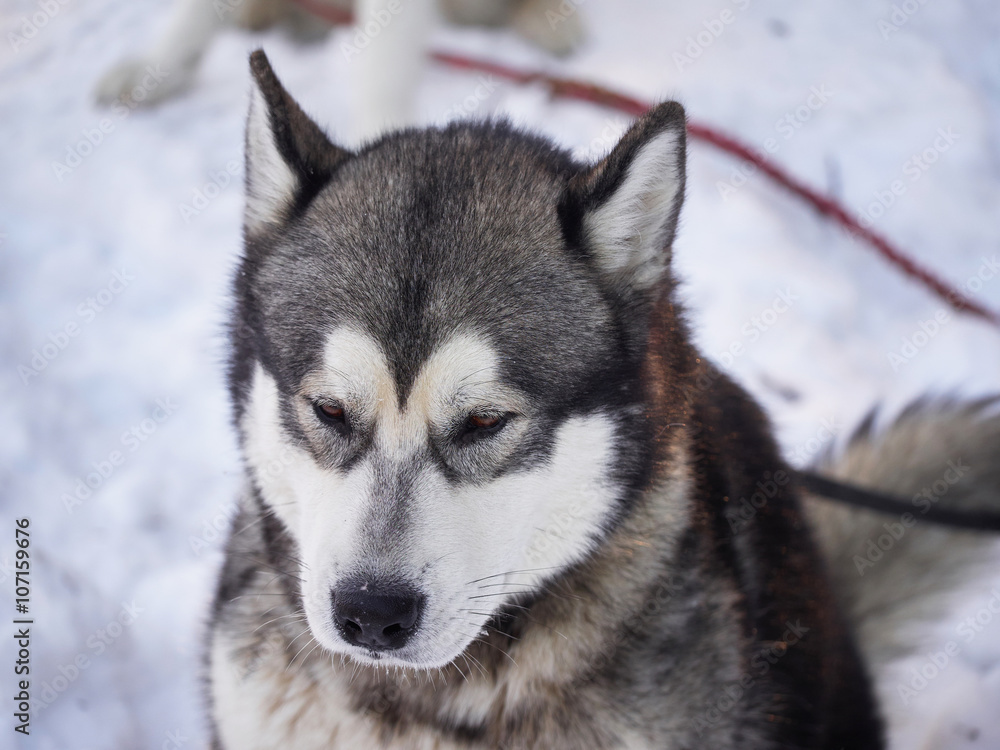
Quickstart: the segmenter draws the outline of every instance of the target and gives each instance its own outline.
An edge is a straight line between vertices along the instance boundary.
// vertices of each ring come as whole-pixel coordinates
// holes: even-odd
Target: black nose
[[[334,620],[343,637],[351,644],[368,648],[375,651],[387,651],[401,648],[416,629],[423,606],[423,598],[414,590],[396,585],[387,587],[366,583],[339,587],[333,594],[333,610]]]

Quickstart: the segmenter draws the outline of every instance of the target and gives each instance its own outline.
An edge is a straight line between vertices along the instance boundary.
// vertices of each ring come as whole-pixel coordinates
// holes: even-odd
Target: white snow
[[[336,135],[350,132],[350,66],[341,51],[345,29],[312,46],[298,46],[279,32],[256,36],[229,30],[214,44],[192,92],[150,110],[102,110],[91,104],[91,87],[108,65],[147,46],[164,21],[167,0],[6,0],[0,7],[0,292],[2,296],[0,478],[1,535],[0,608],[12,612],[13,518],[30,515],[33,544],[33,691],[51,704],[33,718],[34,746],[43,750],[204,746],[199,659],[221,539],[240,477],[223,376],[225,314],[230,277],[240,245],[243,123],[249,90],[247,52],[262,43],[289,90]],[[716,125],[761,148],[771,138],[775,159],[809,183],[832,192],[860,214],[898,179],[904,188],[874,226],[993,309],[1000,309],[1000,15],[994,0],[897,0],[913,11],[887,39],[879,28],[895,8],[888,0],[815,3],[714,0],[704,3],[589,0],[579,3],[591,33],[585,49],[564,63],[554,62],[505,31],[441,30],[435,45],[604,82],[645,98],[678,97],[693,119]],[[924,391],[976,395],[1000,390],[1000,332],[954,312],[903,366],[889,362],[943,304],[758,174],[723,199],[718,188],[741,165],[697,142],[691,146],[687,200],[675,253],[699,342],[718,362],[734,343],[744,349],[725,364],[769,409],[787,453],[799,464],[848,430],[875,403],[891,410]],[[897,748],[1000,747],[1000,623],[989,621],[969,644],[955,634],[962,620],[989,606],[998,578],[975,582],[933,635],[928,653],[961,639],[960,652],[907,708],[895,735]],[[433,66],[418,91],[424,120],[502,112],[584,154],[606,151],[625,124],[623,116],[580,103],[553,103],[539,87],[520,88]],[[771,307],[779,292],[794,299],[754,341],[742,329]],[[23,18],[56,9],[32,38],[14,50],[9,33],[23,33]],[[65,502],[89,473],[104,471],[100,486],[68,511]],[[87,136],[100,141],[66,174],[53,170]],[[51,361],[25,384],[19,372],[52,339]],[[12,638],[0,637],[5,685],[11,685]],[[914,180],[912,157],[928,149],[935,161]],[[9,695],[4,702],[0,747],[11,746]],[[204,205],[192,203],[198,190],[215,195]],[[904,678],[927,654],[899,667]]]

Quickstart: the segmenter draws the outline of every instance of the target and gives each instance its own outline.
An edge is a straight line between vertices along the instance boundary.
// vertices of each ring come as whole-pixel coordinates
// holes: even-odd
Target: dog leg
[[[237,8],[207,0],[179,0],[172,9],[172,14],[167,28],[147,55],[121,61],[105,73],[96,85],[95,96],[98,102],[108,104],[120,98],[130,99],[136,103],[149,104],[163,100],[184,89],[192,81],[198,65],[216,32],[225,24],[237,22]],[[150,69],[156,72],[157,83],[151,86],[144,82],[150,79]],[[141,99],[132,93],[138,88],[145,90]]]
[[[389,128],[412,123],[414,115],[414,93],[425,64],[427,45],[436,9],[434,0],[409,0],[399,4],[381,0],[360,0],[356,7],[356,33],[365,37],[369,41],[352,61],[356,71],[354,83],[355,135],[358,140],[373,136]]]

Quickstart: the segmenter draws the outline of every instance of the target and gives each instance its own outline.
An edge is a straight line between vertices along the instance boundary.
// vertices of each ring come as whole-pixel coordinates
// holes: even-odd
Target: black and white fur
[[[882,748],[882,722],[855,632],[878,644],[879,613],[861,613],[842,569],[828,572],[793,483],[772,480],[789,475],[758,406],[693,348],[674,295],[670,250],[684,193],[685,119],[680,104],[663,103],[638,120],[604,160],[582,165],[548,142],[500,123],[454,124],[442,129],[401,131],[352,152],[333,145],[280,85],[261,51],[251,57],[254,84],[247,131],[246,249],[236,280],[230,384],[248,479],[218,589],[209,644],[209,678],[215,748],[512,748],[654,750],[693,748]],[[900,467],[891,447],[908,439],[928,408],[895,425],[880,442],[864,433],[852,448],[853,480],[892,490]],[[983,407],[961,411],[953,440],[974,440],[993,462],[952,496],[997,502],[1000,429]],[[830,565],[842,562],[844,545],[827,545],[848,522],[832,515],[819,528]],[[769,483],[768,498],[748,521],[736,516],[760,483]],[[932,473],[946,458],[911,445],[907,456]]]

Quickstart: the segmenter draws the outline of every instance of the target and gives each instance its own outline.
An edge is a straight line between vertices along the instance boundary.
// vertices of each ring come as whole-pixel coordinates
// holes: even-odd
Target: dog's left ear
[[[667,102],[652,109],[634,123],[607,157],[570,181],[561,208],[565,221],[574,227],[574,233],[599,270],[618,288],[645,291],[655,286],[666,271],[684,192],[686,127],[683,107],[678,102]]]
[[[256,50],[250,57],[253,85],[246,131],[246,189],[245,230],[248,238],[253,238],[284,224],[298,211],[302,210],[328,181],[337,166],[350,157],[351,153],[334,145],[316,123],[308,117],[278,80],[263,50]]]

